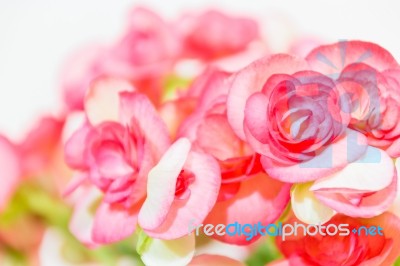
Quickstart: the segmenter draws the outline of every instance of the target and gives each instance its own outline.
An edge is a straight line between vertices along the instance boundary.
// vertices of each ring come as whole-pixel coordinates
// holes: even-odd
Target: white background
[[[113,0],[70,0],[66,1],[48,0],[0,0],[0,132],[7,134],[11,139],[18,139],[34,122],[38,115],[54,111],[59,109],[61,101],[58,79],[61,64],[70,53],[80,45],[94,41],[109,41],[123,29],[125,15],[131,6],[144,3],[144,1]],[[330,1],[314,0],[299,1],[233,0],[218,1],[212,0],[201,1],[175,0],[147,0],[145,6],[151,7],[168,19],[176,18],[178,14],[186,10],[197,10],[212,6],[238,14],[246,14],[262,20],[266,31],[274,34],[269,41],[276,51],[283,51],[288,36],[316,36],[329,42],[345,39],[359,39],[377,42],[390,51],[400,60],[400,1],[388,1],[334,0]]]

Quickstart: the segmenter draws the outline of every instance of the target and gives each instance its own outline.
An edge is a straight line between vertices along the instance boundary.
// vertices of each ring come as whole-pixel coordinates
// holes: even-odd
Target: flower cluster
[[[256,234],[249,239],[246,233],[207,234],[207,229],[232,224],[269,225],[277,222],[308,224],[346,224],[353,228],[372,225],[380,226],[384,231],[378,235],[354,234],[344,235],[299,234],[286,239],[276,238],[276,246],[285,258],[274,261],[269,265],[392,265],[400,255],[400,221],[398,217],[396,158],[400,157],[400,66],[388,51],[374,43],[359,41],[342,41],[332,44],[316,46],[305,56],[298,54],[270,54],[263,44],[258,25],[254,20],[226,15],[216,11],[184,16],[178,22],[168,22],[145,8],[136,8],[129,15],[126,29],[120,38],[110,45],[93,45],[77,53],[65,66],[62,82],[66,110],[61,122],[49,120],[43,122],[53,133],[49,136],[37,129],[26,144],[16,148],[6,139],[0,139],[1,158],[8,158],[0,163],[2,170],[7,172],[7,187],[0,187],[0,208],[6,204],[22,173],[38,173],[34,166],[48,163],[58,149],[50,137],[57,135],[62,145],[65,161],[74,173],[64,190],[64,197],[74,206],[68,228],[76,238],[91,249],[135,237],[137,251],[145,265],[243,265],[238,261],[221,255],[197,254],[198,239],[212,238],[220,242],[253,248],[264,234]],[[36,154],[35,145],[48,148],[46,153]],[[194,232],[202,226],[204,233],[200,235]],[[23,157],[23,169],[17,166]]]

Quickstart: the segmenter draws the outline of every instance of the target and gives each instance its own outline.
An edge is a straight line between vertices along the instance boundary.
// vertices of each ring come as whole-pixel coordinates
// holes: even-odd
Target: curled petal
[[[243,224],[256,224],[260,222],[263,224],[273,223],[278,219],[287,205],[290,197],[290,185],[282,183],[269,177],[264,173],[260,173],[250,178],[241,182],[239,190],[234,197],[217,203],[204,222],[216,225],[219,224],[228,224],[237,222]],[[260,237],[259,234],[251,239],[246,241],[246,236],[242,235],[228,236],[230,235],[219,236],[214,234],[212,237],[225,242],[240,245],[247,245]]]
[[[357,160],[364,154],[367,148],[367,141],[365,136],[353,130],[348,129],[345,135],[329,146],[310,160],[304,162],[288,165],[274,161],[265,156],[260,157],[262,164],[267,173],[272,177],[285,182],[306,182],[318,179],[334,173],[342,169],[348,164]]]
[[[172,239],[184,236],[191,231],[188,229],[194,230],[196,226],[200,225],[213,207],[217,199],[221,181],[220,172],[218,164],[214,158],[205,154],[191,151],[193,152],[190,152],[184,168],[192,172],[195,177],[194,181],[188,188],[190,191],[190,195],[186,200],[175,199],[172,204],[165,220],[160,227],[154,230],[145,230],[147,234],[153,237],[165,239]]]
[[[372,191],[377,191],[385,188],[391,184],[394,176],[394,165],[392,160],[385,151],[369,146],[368,147],[365,154],[355,162],[351,163],[339,172],[325,178],[317,180],[311,188],[311,190],[316,191],[327,189],[340,189],[340,188],[371,192]]]
[[[93,240],[92,235],[94,219],[94,213],[93,208],[101,199],[101,193],[95,186],[90,188],[83,188],[77,191],[79,199],[76,204],[69,224],[69,228],[73,235],[80,241],[84,244],[90,247],[94,247],[97,245]]]
[[[191,144],[189,140],[185,138],[181,138],[172,145],[163,156],[159,162],[150,172],[148,176],[147,191],[147,197],[139,213],[139,223],[142,228],[151,230],[155,229],[164,222],[175,196],[176,181],[185,163],[191,147]]]
[[[367,218],[376,216],[389,209],[395,198],[397,191],[397,175],[395,175],[391,184],[387,187],[379,191],[365,194],[361,191],[340,189],[331,191],[327,190],[315,191],[315,195],[320,201],[338,212],[345,214],[352,217],[360,217]]]
[[[321,180],[317,180],[311,188],[319,200],[336,211],[354,217],[372,217],[380,214],[387,210],[394,200],[397,188],[397,178],[392,159],[383,151],[372,147],[368,147],[366,154],[361,158],[355,162],[348,165],[341,171]]]
[[[146,136],[146,142],[151,148],[152,153],[157,160],[161,157],[162,154],[166,151],[170,144],[170,141],[167,128],[165,124],[150,101],[144,94],[137,93],[124,92],[120,94],[119,112],[121,122],[126,125],[136,124],[143,135]]]
[[[244,133],[243,124],[245,113],[245,107],[247,99],[254,93],[262,90],[265,83],[270,76],[274,74],[292,74],[299,71],[308,69],[308,65],[304,60],[284,54],[279,54],[268,57],[265,57],[254,62],[245,68],[234,74],[227,100],[227,113],[229,122],[235,132],[241,139],[245,140],[246,138]]]
[[[130,208],[126,208],[118,203],[109,204],[102,202],[96,212],[93,227],[92,237],[95,242],[101,244],[106,244],[116,242],[124,239],[128,237],[135,231],[137,222],[137,217],[139,209],[139,203],[135,205]]]

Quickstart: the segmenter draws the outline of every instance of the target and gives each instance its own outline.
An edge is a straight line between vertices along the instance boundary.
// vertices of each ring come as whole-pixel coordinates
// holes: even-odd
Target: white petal
[[[61,234],[55,229],[48,229],[44,234],[41,244],[39,248],[39,259],[40,265],[45,266],[51,266],[55,265],[62,266],[72,266],[72,264],[67,262],[63,257],[62,254],[63,239]]]
[[[142,228],[151,230],[157,228],[164,220],[174,199],[177,178],[185,163],[191,148],[191,142],[186,138],[180,138],[167,150],[158,163],[150,172],[148,176],[147,191],[147,197],[139,213],[139,223]]]
[[[310,224],[323,224],[331,219],[335,215],[335,211],[321,203],[310,189],[313,183],[307,183],[305,184],[298,184],[293,187],[291,194],[291,198],[292,208],[294,213],[299,220],[305,223]]]
[[[69,228],[73,235],[78,239],[84,244],[88,246],[93,247],[97,245],[93,242],[92,235],[94,219],[94,212],[92,209],[101,199],[102,194],[95,186],[90,188],[77,188],[79,189],[73,193],[75,194],[79,194],[71,219],[70,218]]]
[[[317,180],[311,188],[312,191],[323,189],[336,188],[341,188],[358,190],[363,191],[378,191],[383,189],[390,185],[393,179],[394,173],[394,165],[392,160],[385,151],[369,146],[365,154],[361,158],[354,162],[349,164],[342,170],[325,178]]]
[[[195,235],[191,234],[181,238],[173,240],[169,240],[151,239],[148,243],[146,247],[142,252],[141,257],[142,260],[146,266],[186,266],[192,259],[194,255],[195,247]]]
[[[62,142],[64,145],[73,134],[75,132],[84,125],[84,124],[86,120],[86,116],[84,112],[82,111],[74,111],[76,112],[71,112],[67,117],[63,128],[62,135]]]
[[[91,87],[90,87],[85,100],[85,110],[88,118],[92,125],[95,125],[105,121],[119,121],[119,93],[125,91],[132,91],[134,90],[130,83],[124,80],[107,78],[106,78],[95,81]]]

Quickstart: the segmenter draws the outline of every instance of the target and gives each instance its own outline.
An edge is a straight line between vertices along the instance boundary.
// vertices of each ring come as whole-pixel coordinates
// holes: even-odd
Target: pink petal
[[[218,255],[202,254],[204,255],[199,255],[193,258],[193,259],[189,264],[188,266],[206,266],[204,265],[211,266],[242,266],[246,265],[244,264],[243,263],[228,257]]]
[[[106,244],[116,242],[124,239],[132,235],[136,228],[138,211],[139,211],[139,204],[128,209],[123,206],[119,204],[109,204],[102,202],[96,212],[94,223],[92,235],[93,239],[96,243],[102,244]]]
[[[266,264],[266,266],[291,266],[290,262],[288,260],[282,259],[283,260],[278,260],[270,262],[271,263]],[[302,265],[297,265],[300,266]]]
[[[315,196],[325,205],[330,207],[336,211],[352,217],[359,217],[368,218],[376,216],[381,214],[389,208],[395,199],[397,191],[397,175],[395,175],[390,185],[387,187],[368,196],[363,196],[358,204],[354,205],[351,201],[345,198],[346,193],[356,193],[361,193],[364,191],[358,191],[339,190],[335,191],[323,190],[315,191]]]
[[[232,198],[226,201],[217,202],[205,221],[205,223],[215,224],[228,224],[236,222],[243,224],[256,224],[260,222],[264,225],[275,222],[286,207],[290,197],[290,185],[282,183],[269,177],[265,173],[260,173],[242,182],[238,193]],[[247,245],[260,237],[260,234],[249,241],[246,240],[246,236],[241,235],[233,236],[226,235],[222,236],[213,235],[213,237],[224,242],[240,245]]]
[[[259,32],[258,25],[255,20],[239,17],[232,17],[215,10],[209,10],[196,17],[185,17],[178,23],[178,29],[184,38],[185,49],[189,56],[192,56],[206,60],[211,60],[220,57],[239,52],[243,50],[253,41],[259,38]],[[224,30],[227,28],[231,29],[228,31]]]
[[[396,158],[400,157],[400,138],[396,138],[398,139],[393,140],[389,147],[386,150],[386,151],[391,157],[395,157]]]
[[[389,68],[393,68],[398,65],[395,59],[388,51],[374,43],[359,41],[343,41],[332,44],[320,46],[311,51],[306,58],[312,69],[326,75],[332,75],[333,78],[337,78],[342,70],[349,64],[358,62],[367,64],[373,67],[379,71],[382,71]]]
[[[348,164],[357,160],[364,154],[367,148],[366,142],[367,141],[365,136],[353,130],[348,129],[343,137],[329,146],[319,154],[314,157],[310,160],[298,164],[288,165],[281,164],[272,160],[265,156],[261,156],[261,161],[264,168],[270,176],[282,181],[292,183],[312,181],[332,174],[342,169]]]
[[[125,92],[120,94],[120,121],[126,125],[131,125],[131,123],[135,123],[139,128],[139,129],[146,139],[146,143],[150,145],[153,154],[158,160],[163,153],[167,150],[170,144],[170,141],[167,128],[165,124],[150,101],[145,95],[138,93],[133,93]]]
[[[213,157],[205,154],[195,152],[191,152],[186,162],[184,169],[187,169],[195,175],[195,180],[189,187],[191,193],[189,198],[184,200],[175,199],[172,205],[165,221],[160,227],[155,230],[146,230],[147,234],[152,237],[164,239],[173,239],[181,237],[189,233],[188,227],[190,224],[196,226],[202,223],[214,205],[218,196],[218,192],[220,187],[221,178],[218,164]]]
[[[142,228],[146,230],[153,230],[160,226],[165,220],[175,197],[175,188],[177,179],[184,165],[190,150],[191,144],[189,140],[185,138],[181,138],[176,141],[166,152],[162,157],[158,164],[151,170],[148,176],[147,191],[147,197],[139,213],[139,223]]]
[[[81,242],[86,245],[90,247],[95,247],[97,243],[93,242],[92,233],[94,221],[94,213],[92,209],[95,204],[101,199],[101,193],[98,189],[94,187],[89,188],[83,188],[77,191],[79,199],[74,207],[71,219],[70,218],[69,228],[72,234]]]
[[[85,172],[81,172],[77,171],[72,177],[71,179],[62,193],[63,197],[67,197],[68,196],[76,190],[83,182],[89,178],[88,174]]]
[[[21,159],[16,147],[12,144],[9,140],[2,136],[0,136],[0,164],[1,174],[0,197],[0,211],[6,207],[9,200],[17,186],[19,182],[20,176],[22,172],[21,165]]]
[[[222,95],[227,95],[229,90],[230,83],[230,74],[229,74],[214,67],[210,67],[203,72],[193,83],[190,88],[188,92],[190,96],[199,98],[198,101],[198,108],[202,109],[202,107],[206,109],[212,105],[214,101]]]
[[[241,156],[241,152],[243,143],[234,133],[228,123],[226,116],[224,115],[215,114],[207,116],[199,126],[197,132],[197,136],[196,143],[203,149],[218,159],[223,160],[235,157]]]
[[[173,138],[177,137],[179,127],[182,123],[194,110],[197,104],[197,98],[192,98],[186,97],[188,98],[180,98],[176,100],[166,102],[160,107],[159,111],[160,115],[165,122],[168,128],[170,136]]]
[[[304,60],[283,54],[278,54],[269,57],[265,57],[254,62],[245,68],[234,74],[227,101],[227,109],[228,119],[234,131],[241,139],[245,140],[245,136],[243,128],[243,124],[245,113],[245,107],[247,99],[254,93],[258,91],[261,91],[265,83],[270,76],[274,74],[292,74],[299,71],[308,69],[308,65]]]
[[[383,230],[385,237],[393,241],[392,247],[389,253],[383,259],[385,260],[379,266],[391,266],[396,260],[400,255],[400,240],[399,236],[400,228],[400,219],[392,213],[387,212],[379,216],[369,219],[363,219],[364,223],[367,224],[377,226],[377,225],[383,228]]]
[[[91,81],[96,78],[101,74],[99,67],[99,60],[103,55],[107,49],[103,45],[95,44],[90,44],[76,51],[67,61],[63,67],[61,79],[64,99],[70,110],[82,110],[85,96],[87,89],[89,86]]]
[[[125,91],[133,91],[135,90],[130,83],[126,81],[121,79],[106,78],[102,78],[93,82],[86,96],[85,101],[85,109],[88,119],[92,125],[96,125],[102,122],[107,121],[113,121],[117,122],[119,118],[119,106],[120,102],[119,97],[119,93]]]
[[[58,147],[64,124],[64,118],[58,118],[51,116],[45,116],[40,118],[32,129],[31,128],[20,145],[19,148],[22,159],[23,175],[28,176],[36,175],[45,168],[49,166],[49,163],[53,158],[55,152]]]
[[[102,144],[101,148],[94,155],[99,172],[102,177],[107,178],[114,179],[118,177],[129,176],[133,174],[134,170],[130,164],[130,163],[126,161],[124,151],[121,150],[120,144],[109,141],[111,142],[106,142]]]
[[[71,167],[77,169],[86,169],[88,166],[85,159],[85,149],[88,135],[91,129],[89,125],[85,124],[83,126],[73,133],[69,139],[66,142],[64,146],[64,155],[66,163]]]
[[[269,100],[263,93],[259,92],[253,94],[248,100],[246,104],[244,122],[249,131],[255,138],[261,142],[266,143],[268,134],[268,129],[267,112]]]

